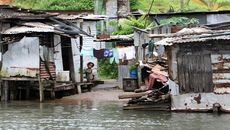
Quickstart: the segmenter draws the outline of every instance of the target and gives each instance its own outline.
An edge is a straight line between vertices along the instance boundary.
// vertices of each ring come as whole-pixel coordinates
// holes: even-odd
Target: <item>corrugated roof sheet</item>
[[[120,35],[110,36],[109,38],[103,39],[97,39],[94,41],[99,42],[104,42],[102,41],[106,42],[109,41],[107,42],[112,41],[133,41],[134,39],[133,40],[134,34],[129,34],[131,35]]]
[[[212,41],[225,40],[230,40],[230,35],[215,36],[211,36],[211,35],[208,37],[199,37],[195,36],[188,38],[181,38],[176,40],[175,38],[173,41],[169,42],[169,44],[173,45],[172,44],[187,43],[200,42],[204,42],[212,40]]]
[[[30,22],[28,23],[24,23],[20,26],[15,26],[6,30],[3,32],[1,33],[4,34],[18,34],[25,33],[40,32],[57,32],[54,29],[54,27],[48,25],[43,23],[37,22]]]
[[[74,20],[78,19],[89,20],[103,20],[107,17],[104,15],[75,15],[61,14],[62,15],[58,15],[57,18],[68,20]]]
[[[223,40],[230,40],[230,30],[220,30],[216,31],[210,30],[203,28],[199,28],[195,27],[197,28],[192,28],[190,29],[186,28],[174,34],[169,34],[168,37],[156,42],[155,44],[157,45],[161,45],[170,46],[174,44],[190,43],[195,42],[205,42],[211,40],[216,40],[214,41]]]

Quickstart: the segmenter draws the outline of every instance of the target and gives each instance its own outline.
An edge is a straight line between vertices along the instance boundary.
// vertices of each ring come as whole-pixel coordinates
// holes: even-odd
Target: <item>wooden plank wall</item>
[[[206,55],[180,55],[178,58],[178,71],[179,73],[178,78],[179,76],[180,91],[183,92],[187,93],[192,92],[198,93],[199,92],[211,92],[213,91],[212,80],[212,75],[211,60],[210,55],[204,54]]]
[[[179,45],[180,50],[177,54],[177,68],[178,74],[177,72],[180,88],[180,92],[184,93],[195,92],[207,92],[226,93],[230,93],[230,70],[229,72],[230,66],[230,46],[227,41],[223,41],[213,42],[210,41],[206,43],[188,43]]]

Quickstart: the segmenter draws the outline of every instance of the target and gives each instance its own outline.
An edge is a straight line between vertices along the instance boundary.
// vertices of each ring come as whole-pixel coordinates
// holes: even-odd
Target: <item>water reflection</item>
[[[131,130],[146,130],[152,129],[159,130],[216,130],[225,130],[230,129],[230,125],[228,125],[230,118],[230,114],[223,114],[219,115],[210,113],[177,113],[163,112],[141,111],[123,111],[122,108],[123,103],[117,102],[98,102],[80,101],[76,104],[63,104],[28,102],[20,102],[0,103],[0,128],[10,130],[8,129],[23,130],[44,130],[53,129],[57,130],[70,129],[76,130],[74,129],[93,129],[102,130],[106,129],[117,130],[121,129],[122,130],[126,129]]]

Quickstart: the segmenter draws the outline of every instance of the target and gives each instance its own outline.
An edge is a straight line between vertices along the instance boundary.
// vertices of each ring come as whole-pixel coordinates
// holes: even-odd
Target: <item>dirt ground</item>
[[[128,100],[121,99],[123,100],[118,99],[118,96],[122,94],[123,94],[125,93],[121,90],[96,90],[98,91],[84,92],[86,93],[77,94],[70,96],[64,97],[60,99],[57,99],[53,102],[63,103],[70,102],[68,103],[73,103],[77,102],[76,103],[80,101],[104,101],[102,102],[107,101],[119,101],[123,102]]]
[[[73,104],[78,103],[83,101],[104,102],[109,102],[113,101],[118,102],[126,102],[129,100],[127,99],[119,99],[118,97],[119,95],[131,93],[132,92],[125,92],[121,89],[117,88],[117,84],[106,83],[108,84],[104,84],[94,87],[91,92],[86,92],[79,94],[77,94],[69,96],[64,97],[60,99],[57,99],[51,102],[56,103],[69,103]]]

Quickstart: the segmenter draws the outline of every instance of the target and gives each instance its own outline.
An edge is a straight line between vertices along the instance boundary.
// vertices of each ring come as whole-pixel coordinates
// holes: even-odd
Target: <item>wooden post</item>
[[[56,85],[56,81],[55,80],[53,84],[52,82],[52,88],[50,93],[51,95],[51,99],[55,99],[55,93],[54,89]]]
[[[79,94],[83,93],[81,91],[81,85],[79,84],[78,83],[77,88],[78,94]]]
[[[1,80],[1,101],[4,101],[4,96],[5,98],[4,93],[3,80],[2,82]]]
[[[43,92],[44,86],[44,82],[41,78],[40,76],[39,79],[39,94],[40,102],[43,102],[44,100],[44,90]]]
[[[83,56],[80,56],[80,82],[83,82]],[[80,36],[80,52],[82,50],[83,42],[83,38],[84,37]]]
[[[9,98],[8,95],[9,95],[8,91],[9,91],[8,81],[5,81],[4,79],[3,83],[2,88],[1,101],[3,101],[7,102]]]
[[[39,80],[38,78],[39,82],[39,98],[40,102],[43,102],[44,100],[44,91],[43,93],[44,86],[44,82],[40,74],[41,74],[39,71],[39,78],[38,76]],[[40,46],[43,41],[43,38],[41,37],[39,37],[39,54],[44,53],[42,52],[41,51],[41,47]],[[41,60],[39,57],[39,67],[40,65],[39,69],[40,71],[41,64]]]
[[[26,99],[27,101],[30,97],[30,89],[28,83],[26,85]]]

